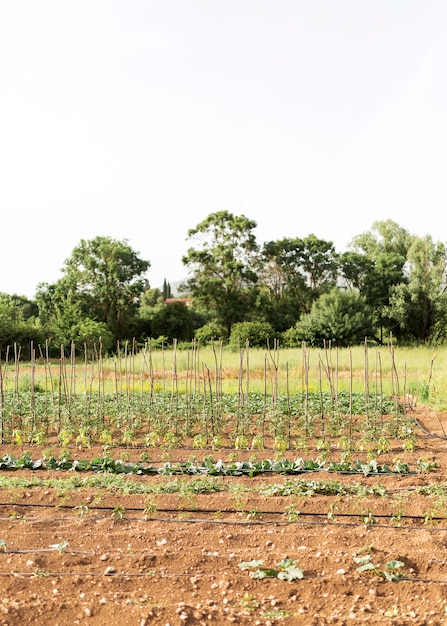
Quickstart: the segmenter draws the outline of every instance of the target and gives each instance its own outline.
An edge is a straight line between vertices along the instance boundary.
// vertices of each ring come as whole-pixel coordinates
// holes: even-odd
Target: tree
[[[408,252],[412,244],[414,237],[392,220],[374,222],[371,230],[355,237],[351,244],[355,251],[343,254],[340,258],[340,265],[341,273],[347,283],[354,285],[365,298],[373,312],[373,320],[378,341],[382,343],[384,326],[389,332],[394,330],[395,322],[389,317],[388,312],[391,292],[397,285],[406,283],[407,279],[405,272]]]
[[[170,283],[165,280],[164,278],[162,290],[163,298],[164,302],[167,299],[172,297],[172,293]]]
[[[37,317],[38,310],[35,302],[29,300],[25,297],[0,293],[0,352],[4,351],[15,343],[22,347],[22,354],[29,356],[29,345],[32,341],[36,347],[43,339],[43,333],[41,325]]]
[[[303,239],[302,267],[304,273],[307,277],[308,284],[314,294],[314,298],[330,290],[336,283],[338,265],[337,264],[337,256],[334,246],[332,242],[319,239],[313,234]]]
[[[188,238],[198,243],[196,248],[191,247],[181,261],[188,267],[191,276],[182,290],[188,291],[192,298],[194,307],[205,312],[225,329],[227,337],[230,335],[233,324],[249,317],[255,303],[257,278],[255,263],[258,247],[253,233],[256,223],[242,215],[236,216],[226,211],[222,211],[211,214],[194,228],[188,231]]]
[[[368,258],[372,259],[376,258],[379,254],[388,253],[394,253],[405,259],[414,237],[405,229],[392,220],[386,220],[384,221],[377,221],[373,223],[371,230],[361,234],[353,238],[350,247],[355,250],[363,252]]]
[[[127,240],[118,241],[108,237],[98,237],[89,241],[82,240],[66,261],[62,270],[69,284],[73,285],[74,290],[83,295],[88,299],[91,311],[89,317],[106,324],[116,339],[125,339],[131,318],[136,314],[141,294],[148,288],[147,280],[143,277],[150,265],[149,261],[143,260],[137,254],[128,244]]]
[[[62,345],[68,352],[73,341],[80,350],[85,346],[90,348],[101,343],[104,350],[109,350],[113,348],[115,343],[115,338],[113,334],[105,323],[89,317],[90,305],[90,299],[70,286],[70,282],[64,277],[52,285],[44,283],[38,285],[36,293],[36,299],[39,309],[39,316],[45,332],[45,339],[49,341],[50,353],[58,356]]]
[[[164,306],[155,312],[151,320],[151,334],[154,339],[163,336],[170,340],[189,341],[194,337],[194,331],[192,319],[188,309],[183,303],[175,302]]]
[[[401,334],[408,339],[423,341],[446,339],[447,303],[446,285],[447,251],[446,246],[439,242],[435,243],[430,235],[423,238],[415,237],[408,253],[409,276],[407,282],[395,286],[391,292],[389,311],[390,318],[396,321],[399,325]]]
[[[363,297],[354,291],[344,291],[335,287],[328,293],[322,295],[312,306],[310,313],[303,315],[294,327],[284,333],[284,341],[288,346],[300,345],[303,341],[315,346],[322,346],[326,341],[335,346],[344,347],[361,344],[366,337],[370,337],[372,333],[371,312]]]
[[[309,312],[313,302],[324,292],[329,290],[335,285],[337,274],[337,256],[332,242],[321,240],[312,234],[303,239],[297,238],[286,238],[276,241],[271,241],[264,244],[259,264],[259,272],[261,285],[259,307],[263,312],[264,318],[272,324],[277,331],[282,331],[292,326],[299,318],[301,314]]]

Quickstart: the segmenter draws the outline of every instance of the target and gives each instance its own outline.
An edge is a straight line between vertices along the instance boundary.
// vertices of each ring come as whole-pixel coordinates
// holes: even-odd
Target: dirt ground
[[[398,445],[377,460],[383,464],[398,456],[415,469],[418,458],[438,465],[433,471],[398,475],[363,476],[320,472],[297,476],[269,475],[217,478],[227,490],[215,493],[143,495],[90,486],[67,490],[53,486],[8,485],[1,488],[0,503],[0,587],[0,624],[24,624],[62,626],[69,624],[159,626],[220,624],[257,625],[394,624],[430,625],[447,624],[447,498],[435,485],[446,486],[447,446],[443,428],[447,416],[419,407],[414,413],[423,429],[416,427],[417,449],[405,451]],[[263,485],[281,485],[298,480],[360,484],[355,495],[267,495],[258,488]],[[262,567],[273,568],[284,559],[293,560],[303,573],[302,579],[254,578],[250,575],[257,567],[241,568],[240,563],[263,559]],[[17,470],[1,472],[0,478],[69,478],[74,472]],[[121,476],[122,483],[173,483],[174,477]],[[384,574],[388,561],[402,561],[400,580],[387,580]],[[90,458],[103,455],[103,449],[73,450],[73,458]],[[170,450],[171,460],[186,461],[191,449]],[[384,486],[384,494],[368,494],[359,487]],[[358,572],[362,556],[375,565],[374,569]],[[9,453],[20,456],[20,447],[0,447],[0,456]],[[42,457],[42,449],[27,446],[34,459]],[[230,451],[221,450],[213,455],[224,460]],[[272,451],[264,450],[257,457],[272,458]],[[178,477],[174,480],[192,481],[193,477]],[[432,486],[425,494],[419,489],[424,486]],[[297,458],[292,451],[286,457]]]

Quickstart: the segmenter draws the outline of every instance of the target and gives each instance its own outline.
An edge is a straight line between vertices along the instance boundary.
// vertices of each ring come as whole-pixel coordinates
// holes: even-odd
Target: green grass
[[[401,393],[412,393],[433,404],[447,406],[447,348],[436,349],[427,347],[410,348],[388,347],[365,349],[361,346],[350,349],[280,349],[271,351],[254,348],[238,353],[218,346],[187,350],[165,349],[96,360],[86,363],[82,359],[73,364],[68,358],[66,362],[9,363],[3,366],[2,383],[3,389],[38,390],[54,390],[66,394],[103,391],[108,393],[167,392],[174,393],[211,392],[217,388],[228,393],[234,393],[251,391],[264,393],[314,391],[346,390],[360,393],[381,388],[384,394]]]

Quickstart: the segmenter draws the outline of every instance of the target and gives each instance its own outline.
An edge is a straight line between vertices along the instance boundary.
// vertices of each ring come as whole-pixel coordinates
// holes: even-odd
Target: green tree
[[[89,317],[106,324],[116,339],[125,339],[132,317],[136,315],[141,294],[148,288],[148,283],[144,276],[150,265],[149,261],[142,260],[135,251],[131,248],[126,240],[118,241],[108,237],[97,237],[91,241],[82,240],[66,261],[62,270],[69,284],[73,285],[75,291],[83,295],[88,300],[90,309]]]
[[[151,333],[153,338],[157,338],[163,336],[170,340],[189,341],[194,337],[194,331],[192,318],[188,309],[184,304],[175,302],[163,306],[156,311],[151,320]]]
[[[286,238],[276,241],[271,241],[264,244],[259,261],[259,271],[261,286],[258,308],[262,313],[264,318],[272,324],[277,331],[282,331],[292,326],[299,318],[301,314],[309,312],[313,302],[323,293],[331,289],[336,283],[338,266],[336,253],[332,243],[319,239],[312,234],[303,239],[297,238]]]
[[[312,234],[302,240],[304,245],[302,259],[302,267],[309,286],[314,294],[314,298],[330,290],[336,284],[338,265],[338,258],[333,243],[329,241],[319,239]]]
[[[36,303],[22,296],[12,295],[4,293],[0,293],[0,351],[4,352],[15,343],[22,348],[22,355],[29,357],[30,343],[33,342],[36,349],[38,345],[43,339],[43,330],[37,316],[38,310]]]
[[[163,299],[164,301],[167,299],[172,297],[171,287],[169,281],[168,283],[164,278],[162,290],[163,295]]]
[[[163,305],[166,298],[161,290],[157,288],[154,288],[145,290],[140,300],[140,308],[143,309],[157,307],[159,307]]]
[[[394,253],[405,259],[414,237],[405,229],[392,220],[386,220],[384,221],[377,221],[373,223],[370,231],[367,231],[353,238],[350,247],[355,250],[363,252],[368,258],[372,259],[376,258],[379,254],[388,253]]]
[[[71,287],[70,283],[65,277],[51,285],[44,283],[37,285],[36,298],[39,309],[39,316],[45,332],[45,339],[49,341],[50,353],[58,356],[63,345],[67,353],[71,348],[71,344],[73,341],[79,350],[83,350],[84,345],[88,348],[101,344],[104,350],[109,350],[115,347],[115,338],[106,323],[93,319],[89,315],[91,298]]]
[[[396,321],[399,326],[400,334],[406,338],[424,342],[445,339],[447,335],[446,327],[447,317],[446,271],[447,265],[447,252],[446,245],[439,242],[435,243],[430,235],[423,238],[415,237],[408,253],[408,281],[395,286],[392,290],[390,299],[389,314],[391,319]]]
[[[384,327],[390,333],[395,327],[395,321],[388,316],[391,293],[395,286],[406,283],[407,279],[405,272],[408,252],[412,244],[414,237],[392,220],[374,222],[371,230],[355,237],[351,242],[351,246],[355,251],[342,254],[339,261],[340,272],[347,285],[356,287],[372,309],[374,330],[377,340],[382,344]]]
[[[191,247],[182,259],[191,276],[182,290],[188,292],[192,296],[194,308],[207,314],[225,329],[227,337],[230,335],[233,324],[246,319],[253,310],[256,294],[257,275],[255,269],[255,264],[258,247],[253,233],[256,223],[242,215],[236,216],[226,211],[211,214],[195,228],[188,231],[188,238],[196,241],[197,247]]]

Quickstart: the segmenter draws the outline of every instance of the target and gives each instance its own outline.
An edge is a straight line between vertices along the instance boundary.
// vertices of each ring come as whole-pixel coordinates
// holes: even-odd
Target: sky
[[[34,297],[38,284],[58,281],[65,260],[81,241],[103,236],[126,241],[151,266],[146,276],[152,288],[187,277],[181,258],[192,244],[187,233],[210,214],[223,210],[255,220],[257,243],[313,234],[345,252],[354,237],[371,229],[375,221],[392,220],[412,234],[447,243],[447,3],[443,0],[13,0],[0,0],[0,292]]]

